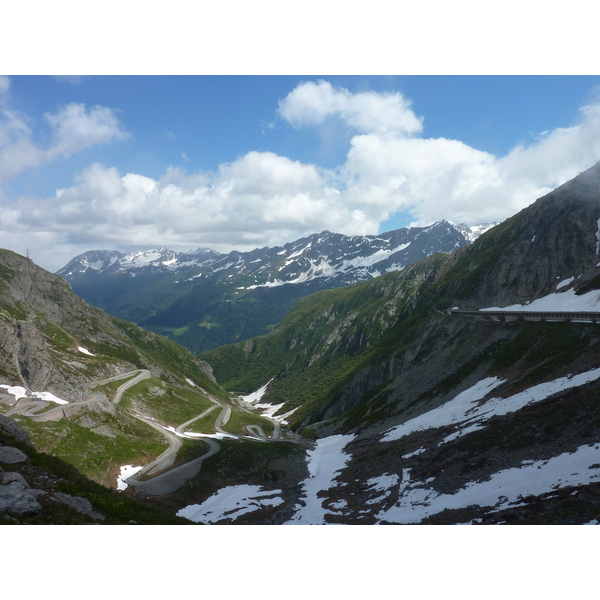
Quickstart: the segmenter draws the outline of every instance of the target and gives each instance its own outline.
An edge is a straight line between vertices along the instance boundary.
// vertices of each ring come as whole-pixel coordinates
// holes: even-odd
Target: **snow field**
[[[577,375],[564,377],[539,384],[507,398],[492,398],[481,404],[478,403],[492,390],[504,381],[494,377],[486,378],[458,395],[452,400],[439,407],[406,422],[387,431],[381,441],[385,442],[398,440],[416,431],[436,428],[456,424],[458,428],[456,432],[446,437],[442,443],[446,443],[467,433],[483,428],[485,421],[494,416],[502,416],[518,410],[532,403],[541,401],[559,392],[581,386],[600,378],[600,367]]]
[[[202,504],[189,505],[177,511],[177,516],[182,516],[194,522],[216,523],[226,518],[235,519],[241,516],[265,507],[281,505],[284,501],[280,496],[282,490],[274,490],[264,491],[260,486],[252,485],[229,486],[221,489]]]
[[[525,305],[518,304],[501,308],[497,307],[489,307],[480,309],[480,312],[491,311],[503,311],[518,312],[522,311],[533,312],[582,312],[589,311],[596,312],[600,311],[600,290],[593,290],[581,295],[576,295],[574,289],[570,289],[563,292],[548,294],[548,295],[537,299]],[[559,283],[557,287],[568,284],[569,279]]]
[[[27,391],[24,387],[18,386],[0,385],[0,389],[5,389],[7,393],[14,396],[16,401],[23,397],[27,397]]]
[[[468,418],[467,413],[475,409],[476,403],[483,398],[492,390],[504,381],[496,377],[489,377],[477,383],[470,388],[457,395],[454,399],[441,406],[408,421],[387,431],[381,441],[385,442],[398,440],[416,431],[440,427],[462,421]]]
[[[311,476],[304,481],[303,488],[303,496],[304,506],[296,505],[296,512],[286,524],[303,524],[307,525],[326,524],[325,514],[334,514],[323,507],[324,500],[318,497],[319,492],[327,490],[334,486],[334,479],[346,465],[350,458],[344,451],[345,446],[354,439],[355,435],[336,435],[318,440],[316,447],[309,452],[308,469]]]
[[[400,524],[419,523],[424,519],[447,509],[465,508],[471,505],[494,507],[494,512],[502,510],[516,505],[529,495],[536,496],[567,487],[582,485],[600,481],[600,444],[596,444],[580,446],[574,453],[565,453],[547,460],[533,462],[524,460],[521,467],[506,469],[493,474],[488,481],[468,483],[454,494],[440,494],[420,482],[410,481],[410,470],[406,468],[401,485],[401,499],[396,505],[378,514],[377,519]]]
[[[132,465],[125,465],[120,468],[120,473],[117,479],[117,490],[121,491],[126,489],[129,485],[124,481],[139,471],[144,467],[140,466],[136,467]]]
[[[373,488],[372,492],[381,492],[378,496],[372,498],[365,502],[366,505],[376,504],[382,501],[389,496],[394,486],[398,483],[399,477],[395,474],[385,474],[378,477],[372,478],[367,481],[368,485]]]
[[[600,444],[579,446],[576,451],[540,461],[524,461],[520,467],[502,470],[492,475],[488,481],[470,482],[454,494],[440,494],[429,486],[433,478],[423,482],[410,479],[410,469],[403,469],[402,479],[399,485],[400,500],[396,505],[377,514],[379,520],[396,523],[417,523],[446,509],[464,508],[470,505],[491,506],[497,511],[513,506],[527,495],[541,495],[557,489],[600,481]],[[493,416],[509,414],[531,403],[541,401],[559,392],[584,385],[600,378],[600,367],[577,375],[563,377],[539,384],[507,398],[492,398],[480,404],[484,397],[503,381],[497,378],[486,378],[463,392],[448,403],[387,431],[381,442],[397,440],[416,431],[457,424],[458,428],[456,432],[446,437],[441,443],[445,443],[467,433],[484,427],[485,421]],[[380,495],[369,500],[366,504],[374,504],[384,499],[398,485],[388,474],[368,481]],[[420,449],[402,457],[407,458],[425,450]]]
[[[263,386],[253,393],[243,396],[239,396],[240,400],[248,404],[251,404],[255,408],[261,409],[262,415],[276,421],[287,426],[288,422],[287,419],[300,407],[297,407],[289,411],[282,415],[275,416],[275,413],[284,405],[283,403],[275,405],[267,403],[260,403],[260,402],[272,380],[271,379]]]
[[[63,405],[65,404],[69,404],[69,402],[60,398],[56,397],[56,396],[49,392],[32,392],[32,395],[37,398],[44,401],[52,402]]]
[[[49,392],[31,392],[31,396],[37,399],[58,404],[70,404],[67,400],[62,399]],[[28,396],[29,392],[24,388],[20,386],[16,386],[0,385],[0,389],[4,389],[11,395],[15,396],[15,401]]]
[[[320,491],[329,489],[335,485],[334,480],[338,473],[343,469],[350,457],[344,453],[344,447],[354,439],[354,435],[337,435],[319,440],[316,447],[308,452],[309,456],[308,466],[310,477],[303,483],[303,500],[304,506],[296,505],[296,514],[285,524],[325,524],[325,515],[332,513],[323,507],[324,499],[317,497]],[[284,502],[281,490],[264,490],[258,485],[239,485],[222,488],[203,503],[184,507],[177,514],[197,522],[216,523],[226,518],[236,519],[240,516],[270,506],[278,506]],[[347,505],[344,500],[333,504],[333,510],[343,510]]]

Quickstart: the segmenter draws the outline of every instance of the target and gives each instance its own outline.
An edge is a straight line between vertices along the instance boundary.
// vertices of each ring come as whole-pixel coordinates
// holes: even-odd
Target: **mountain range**
[[[4,430],[8,442],[18,449],[13,422],[23,428],[39,452],[47,452],[78,468],[85,476],[128,497],[193,522],[249,524],[599,524],[600,518],[600,331],[595,314],[600,311],[600,163],[472,241],[405,265],[361,281],[318,291],[295,302],[269,333],[203,351],[197,357],[171,340],[111,316],[77,298],[61,278],[8,251],[0,252],[0,319],[1,379],[0,410],[9,421]],[[301,275],[283,265],[278,274],[236,273],[238,293],[283,289]],[[312,252],[294,244],[284,251],[282,264]],[[78,495],[90,501],[92,511],[103,513],[97,495],[80,486]],[[88,260],[109,269],[124,257],[89,256]],[[8,517],[23,523],[38,517],[8,511]],[[12,482],[0,484],[0,494],[18,495],[3,488],[23,481],[11,474]],[[326,243],[328,234],[318,234],[310,247]],[[407,243],[396,239],[386,252]],[[43,516],[53,503],[48,500],[39,514]],[[170,275],[181,282],[182,271]]]
[[[164,247],[125,254],[110,250],[93,250],[76,257],[56,273],[71,283],[74,291],[88,302],[114,315],[171,338],[194,352],[198,352],[269,332],[299,300],[319,290],[335,288],[371,279],[383,273],[400,270],[417,260],[438,252],[448,253],[472,241],[492,224],[469,227],[441,221],[428,227],[405,228],[373,236],[347,236],[326,231],[303,238],[279,247],[257,249],[249,252],[233,252],[223,255],[209,249],[199,249],[186,253],[177,253]]]

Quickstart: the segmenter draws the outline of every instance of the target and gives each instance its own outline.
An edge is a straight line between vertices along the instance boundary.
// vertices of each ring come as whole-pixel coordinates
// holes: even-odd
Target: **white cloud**
[[[16,202],[0,221],[0,228],[9,227],[14,232],[36,231],[50,237],[54,233],[60,235],[61,249],[54,248],[53,257],[45,256],[46,268],[58,269],[77,253],[96,247],[153,246],[160,244],[182,250],[205,245],[224,251],[283,243],[308,232],[326,229],[351,233],[373,231],[379,224],[362,210],[346,204],[343,194],[327,183],[332,173],[268,152],[251,152],[234,162],[222,164],[216,173],[188,175],[173,168],[159,181],[136,174],[119,174],[116,169],[94,164],[80,174],[72,187],[58,190],[54,198],[44,201],[22,198]],[[72,255],[63,257],[62,249],[68,247]]]
[[[45,114],[45,118],[50,126],[52,134],[48,144],[40,144],[34,140],[34,131],[35,123],[26,115],[9,107],[7,97],[10,86],[10,78],[0,76],[0,186],[18,176],[24,170],[37,167],[61,157],[65,158],[96,145],[112,143],[125,139],[130,135],[123,128],[114,109],[98,106],[87,109],[84,104],[72,103],[62,108],[58,112]]]
[[[123,140],[128,137],[127,133],[123,130],[114,110],[106,107],[95,106],[86,111],[85,104],[71,103],[55,114],[46,113],[45,117],[53,130],[53,144],[47,152],[49,158],[58,155],[69,156],[74,153],[88,148],[97,144],[105,144]]]
[[[419,133],[422,129],[422,119],[418,118],[410,108],[410,103],[398,92],[388,93],[364,92],[353,94],[344,88],[335,88],[328,82],[320,80],[316,83],[307,81],[296,87],[279,105],[278,113],[295,128],[305,125],[321,125],[327,117],[336,116],[340,118],[350,127],[362,133],[372,132],[402,134]]]

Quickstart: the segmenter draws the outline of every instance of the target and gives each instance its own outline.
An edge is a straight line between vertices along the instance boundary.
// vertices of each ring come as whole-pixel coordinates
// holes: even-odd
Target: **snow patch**
[[[326,524],[325,514],[334,514],[323,507],[324,499],[318,497],[319,492],[327,490],[335,486],[334,479],[346,465],[350,458],[344,451],[345,446],[354,439],[355,435],[335,435],[318,440],[316,447],[308,453],[309,457],[308,466],[310,477],[303,482],[303,500],[306,504],[301,507],[297,505],[297,511],[286,524]]]
[[[406,454],[402,456],[403,459],[407,459],[420,454],[426,451],[426,448],[420,448],[410,453]]]
[[[557,290],[563,288],[561,287],[565,287],[571,283],[572,283],[575,278],[574,276],[564,280],[557,284],[556,288]]]
[[[58,404],[69,404],[69,402],[57,397],[49,392],[32,392],[31,396],[37,399]],[[16,386],[0,385],[0,388],[5,389],[10,394],[14,395],[16,401],[29,395],[28,391],[24,388],[20,386]]]
[[[269,385],[273,379],[271,379],[263,386],[251,394],[239,396],[241,401],[252,405],[254,408],[261,409],[263,416],[276,421],[287,426],[288,422],[287,419],[300,407],[297,407],[289,411],[282,415],[275,415],[284,405],[284,403],[276,404],[260,403],[260,401],[266,392]]]
[[[81,353],[92,356],[96,356],[96,355],[90,352],[90,351],[83,347],[79,346],[78,349]]]
[[[600,481],[600,470],[594,466],[600,462],[600,445],[580,446],[575,452],[562,454],[547,460],[542,460],[529,464],[522,463],[520,467],[505,469],[493,474],[489,480],[481,482],[470,482],[453,494],[441,494],[417,481],[403,480],[400,501],[388,510],[382,511],[377,515],[378,519],[393,523],[418,523],[429,516],[437,514],[444,510],[463,508],[473,505],[493,507],[496,512],[518,504],[523,505],[521,501],[529,495],[538,496],[558,489],[588,484]]]
[[[439,407],[412,419],[387,431],[381,441],[385,442],[398,440],[416,431],[440,427],[467,419],[467,413],[475,408],[475,403],[482,399],[492,390],[505,381],[495,377],[490,377],[480,381],[470,388],[460,393],[452,400]]]
[[[516,411],[530,404],[541,401],[559,392],[584,385],[600,378],[600,367],[577,375],[571,375],[539,384],[506,398],[492,398],[481,404],[478,403],[490,391],[504,381],[494,377],[484,379],[471,388],[463,392],[450,401],[441,406],[391,429],[385,434],[381,441],[385,442],[397,440],[413,432],[456,424],[457,431],[446,437],[441,443],[446,443],[466,434],[483,428],[486,421],[494,416],[502,416]]]
[[[258,485],[238,485],[236,486],[229,486],[221,489],[201,504],[188,505],[177,512],[177,516],[183,517],[195,522],[216,523],[224,519],[236,519],[245,514],[270,506],[277,506],[285,502],[280,496],[281,490],[264,490]]]
[[[593,290],[579,296],[575,294],[575,289],[571,289],[558,293],[553,293],[537,299],[526,305],[515,305],[504,307],[490,307],[480,309],[480,312],[491,311],[503,311],[518,312],[522,311],[543,312],[580,312],[591,311],[595,312],[600,311],[600,290]]]
[[[15,401],[18,401],[20,398],[27,397],[27,391],[24,387],[18,386],[0,385],[0,388],[5,389],[7,392],[15,397]]]
[[[243,401],[252,404],[259,401],[265,394],[267,389],[273,378],[263,386],[254,392],[250,394],[244,396],[244,394],[238,397]]]
[[[120,467],[120,473],[117,479],[117,490],[121,491],[126,489],[129,485],[125,481],[143,468],[142,466],[125,465]]]
[[[378,477],[372,478],[367,481],[368,485],[373,488],[372,492],[380,492],[377,496],[371,498],[364,504],[371,505],[376,504],[382,501],[390,495],[392,489],[398,482],[399,478],[397,474],[385,474]]]
[[[69,404],[69,402],[65,400],[59,398],[49,392],[32,392],[32,396],[44,401],[52,402],[63,405],[65,404]]]

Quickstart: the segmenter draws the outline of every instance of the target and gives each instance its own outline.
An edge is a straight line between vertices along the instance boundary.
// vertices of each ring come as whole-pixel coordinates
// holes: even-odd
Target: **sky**
[[[279,245],[309,234],[326,230],[352,235],[371,235],[407,226],[423,226],[442,219],[472,225],[505,219],[600,160],[600,76],[345,76],[226,75],[151,76],[107,75],[83,76],[0,76],[0,229],[4,246],[31,258],[53,272],[84,251],[103,248],[129,251],[162,245],[182,252],[204,246],[223,252]]]
[[[394,11],[382,0],[373,0],[366,9],[329,0],[306,0],[301,9],[274,10],[272,1],[260,0],[250,5],[229,0],[197,10],[181,0],[172,0],[169,11],[140,10],[138,4],[106,0],[102,11],[62,1],[36,7],[34,19],[28,2],[6,6],[0,49],[0,246],[28,255],[45,269],[56,271],[81,252],[103,248],[127,251],[163,246],[182,251],[206,246],[222,252],[278,245],[321,230],[360,235],[446,220],[475,224],[503,219],[600,160],[600,92],[594,19],[582,19],[588,4],[573,0],[569,11],[506,1],[501,11],[467,0],[450,4],[426,1]]]

